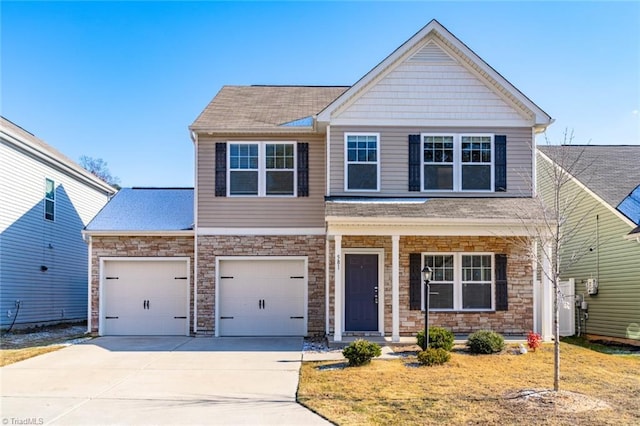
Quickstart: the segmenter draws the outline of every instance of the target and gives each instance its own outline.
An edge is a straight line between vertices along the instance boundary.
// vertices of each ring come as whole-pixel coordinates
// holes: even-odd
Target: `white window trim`
[[[344,174],[343,178],[344,184],[344,192],[379,192],[380,190],[381,175],[380,171],[381,145],[380,133],[362,132],[350,132],[344,134],[344,160],[343,164],[344,168]],[[348,162],[348,136],[375,136],[377,140],[377,149],[376,162]],[[348,164],[376,164],[376,189],[349,189],[348,184]]]
[[[495,134],[485,133],[421,133],[420,138],[420,154],[421,158],[420,165],[421,192],[450,193],[454,192],[473,193],[490,193],[495,192]],[[449,190],[429,189],[425,189],[424,184],[424,168],[425,164],[439,164],[437,163],[424,163],[424,136],[446,136],[453,137],[453,148],[454,152],[453,171],[453,189]],[[490,137],[491,141],[491,153],[490,176],[491,180],[490,189],[486,190],[466,190],[462,189],[462,169],[464,164],[474,164],[472,163],[462,163],[462,137],[475,137],[473,136]]]
[[[453,270],[454,274],[453,281],[453,309],[430,308],[430,311],[437,312],[491,312],[495,311],[495,259],[495,253],[491,252],[423,252],[421,255],[421,270],[425,267],[424,260],[425,256],[453,256]],[[482,256],[484,255],[491,256],[491,307],[478,309],[462,309],[462,256]],[[422,300],[421,308],[424,312],[426,303],[425,292],[425,286],[422,284],[421,293]]]
[[[44,190],[44,195],[43,200],[44,204],[43,209],[44,207],[43,216],[44,220],[48,222],[55,222],[57,206],[56,205],[56,185],[55,180],[47,177],[45,177]],[[46,206],[48,201],[53,202],[53,218],[49,220],[46,216]],[[54,198],[49,200],[47,197],[47,180],[52,182]]]
[[[227,197],[234,198],[255,198],[259,197],[278,198],[293,198],[297,197],[297,166],[298,162],[297,157],[297,141],[227,141],[226,159],[227,163],[226,180]],[[293,170],[286,169],[286,171],[292,171],[293,175],[293,194],[289,195],[268,195],[266,192],[266,145],[292,145],[294,154],[293,161]],[[231,169],[230,164],[231,150],[230,145],[258,145],[258,192],[256,195],[242,194],[231,194],[231,188],[230,179],[232,171],[255,171],[255,169]],[[284,170],[282,169],[268,169],[271,170]]]

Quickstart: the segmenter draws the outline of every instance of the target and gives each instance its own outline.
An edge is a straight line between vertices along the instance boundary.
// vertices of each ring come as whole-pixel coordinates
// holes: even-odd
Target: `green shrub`
[[[381,348],[378,344],[361,339],[358,339],[353,342],[343,350],[342,354],[347,359],[350,366],[360,366],[369,363],[373,357],[377,357],[381,355]]]
[[[471,353],[478,354],[490,354],[502,351],[504,347],[504,339],[502,335],[493,331],[482,330],[471,334],[468,339],[467,345]]]
[[[441,348],[447,351],[449,351],[453,348],[454,344],[454,335],[451,331],[441,327],[429,327],[429,348]],[[417,343],[423,350],[426,349],[426,343],[424,340],[424,329],[417,333]]]
[[[425,350],[418,353],[417,357],[420,364],[428,366],[441,365],[449,361],[451,356],[449,352],[443,348],[433,348],[429,347],[431,348]]]

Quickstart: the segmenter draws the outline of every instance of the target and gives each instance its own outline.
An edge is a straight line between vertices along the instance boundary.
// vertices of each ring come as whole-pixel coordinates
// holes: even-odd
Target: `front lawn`
[[[415,356],[392,360],[374,360],[370,365],[354,368],[340,368],[341,363],[333,362],[303,363],[298,394],[298,401],[338,425],[439,424],[608,424],[623,425],[640,424],[640,355],[612,355],[595,352],[587,348],[561,343],[561,390],[566,391],[554,397],[535,397],[523,398],[519,391],[548,389],[553,387],[553,345],[544,345],[542,349],[522,355],[515,355],[510,350],[497,355],[473,356],[461,351],[453,351],[450,363],[436,367],[417,367]],[[333,363],[337,368],[326,368]]]

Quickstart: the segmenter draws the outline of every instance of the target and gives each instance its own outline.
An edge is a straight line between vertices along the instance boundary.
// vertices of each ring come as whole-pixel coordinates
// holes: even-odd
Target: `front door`
[[[378,254],[345,254],[345,331],[378,331]]]

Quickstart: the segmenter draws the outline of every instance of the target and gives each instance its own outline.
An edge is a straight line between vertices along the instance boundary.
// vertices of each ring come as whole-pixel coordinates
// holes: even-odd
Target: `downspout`
[[[325,175],[326,183],[326,188],[325,195],[330,197],[330,166],[331,162],[330,158],[331,152],[331,139],[330,135],[331,135],[330,125],[327,125],[326,132],[326,171]]]
[[[93,263],[92,254],[92,238],[90,235],[84,234],[85,240],[88,244],[88,285],[87,308],[87,333],[91,334],[92,330],[92,267]]]
[[[193,308],[194,312],[193,317],[193,331],[194,335],[197,335],[198,329],[198,280],[198,221],[198,137],[197,133],[192,132],[191,137],[194,143],[194,265],[193,269],[194,293]]]
[[[329,271],[330,254],[329,252],[330,248],[330,244],[328,234],[325,237],[325,336],[329,335],[329,329],[330,325],[329,320],[330,311],[329,302],[330,280]]]

